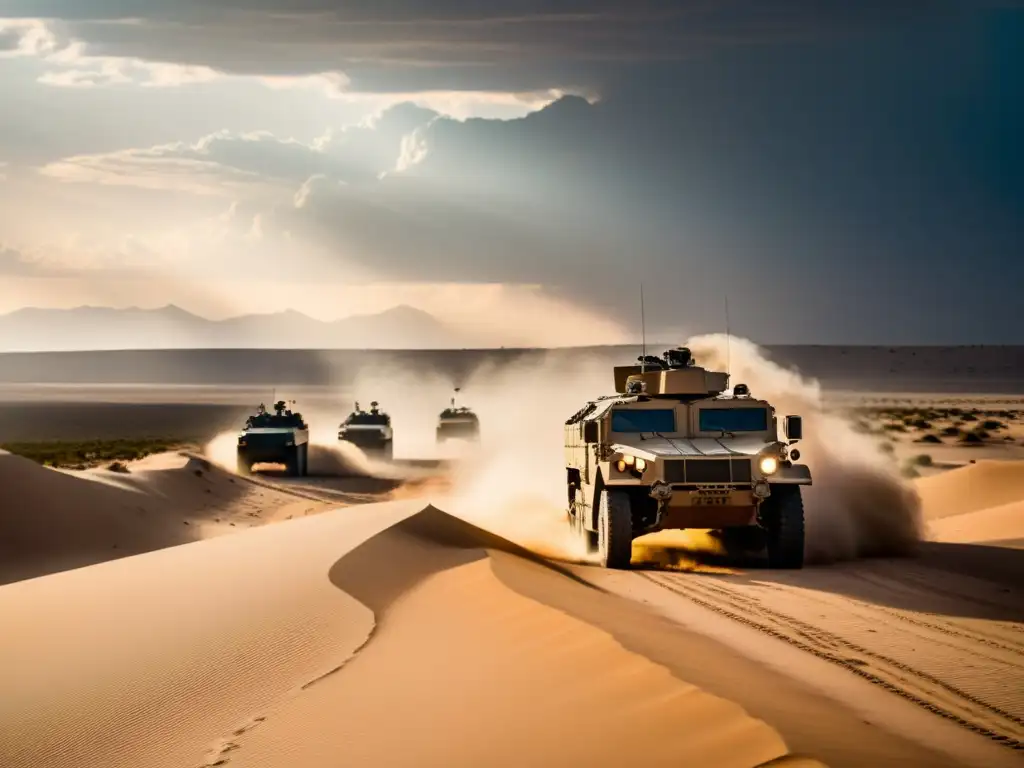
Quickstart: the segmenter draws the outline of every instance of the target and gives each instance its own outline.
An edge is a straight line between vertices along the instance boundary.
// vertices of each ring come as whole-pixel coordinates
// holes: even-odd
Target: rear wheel
[[[630,567],[633,533],[631,501],[627,493],[621,491],[605,489],[601,494],[598,516],[598,553],[600,562],[605,568],[624,569]]]
[[[252,465],[243,452],[239,452],[237,456],[237,473],[240,475],[247,475],[251,473]]]
[[[309,475],[308,462],[308,443],[305,444],[300,447],[300,463],[299,474],[304,477]]]
[[[768,564],[770,568],[787,569],[799,569],[803,567],[805,535],[804,524],[804,513],[800,486],[773,486],[771,495],[762,504],[762,518],[766,531]]]

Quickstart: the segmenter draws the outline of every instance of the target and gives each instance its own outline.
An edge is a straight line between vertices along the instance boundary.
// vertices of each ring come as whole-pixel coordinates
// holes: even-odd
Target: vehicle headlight
[[[770,475],[776,472],[778,468],[778,459],[773,456],[763,456],[759,462],[759,468],[763,475]]]
[[[635,458],[631,455],[623,455],[623,461],[627,466],[631,466],[634,464]]]
[[[636,469],[640,472],[644,471],[647,465],[647,461],[643,459],[638,457],[635,460],[635,465]]]

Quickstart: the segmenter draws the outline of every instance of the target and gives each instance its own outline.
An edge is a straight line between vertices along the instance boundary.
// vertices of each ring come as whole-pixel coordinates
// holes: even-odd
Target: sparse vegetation
[[[943,442],[939,436],[932,433],[930,433],[922,436],[917,442],[935,444],[940,444]]]
[[[189,442],[179,440],[159,439],[140,439],[134,440],[54,441],[30,442],[16,442],[0,444],[0,449],[29,459],[45,466],[76,470],[82,470],[92,467],[107,465],[111,471],[127,471],[125,463],[143,458],[149,455],[182,449],[190,446]],[[114,469],[118,463],[124,469]]]
[[[909,478],[915,478],[920,476],[920,472],[913,465],[909,464],[901,468],[901,473],[904,477]]]
[[[976,432],[966,432],[960,437],[960,442],[966,445],[978,445],[983,443],[983,438]]]
[[[879,444],[879,450],[884,453],[892,454],[895,450],[894,444],[887,442],[883,443]]]
[[[922,454],[917,456],[913,460],[913,464],[924,467],[929,467],[933,465],[933,460],[930,454]]]
[[[991,419],[983,421],[980,425],[982,429],[992,431],[998,430],[1007,428],[1005,424],[999,421]]]

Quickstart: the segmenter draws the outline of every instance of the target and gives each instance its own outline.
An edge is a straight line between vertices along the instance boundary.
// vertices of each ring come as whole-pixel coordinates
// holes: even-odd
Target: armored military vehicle
[[[339,427],[338,440],[353,443],[366,452],[379,455],[389,460],[393,455],[393,434],[390,415],[379,411],[379,402],[373,401],[369,412],[362,410],[357,401],[353,411]]]
[[[274,413],[268,413],[264,405],[260,404],[256,414],[248,417],[246,425],[237,438],[237,466],[240,474],[248,474],[255,463],[271,463],[284,464],[290,476],[304,476],[308,474],[309,429],[301,414],[291,412],[284,400],[274,403]]]
[[[436,440],[439,444],[451,439],[474,441],[479,439],[479,418],[471,409],[461,406],[456,406],[456,397],[451,397],[450,406],[440,413],[436,433]],[[460,388],[455,388],[456,395],[460,392]]]
[[[710,371],[695,365],[689,349],[679,348],[665,352],[663,358],[647,355],[638,358],[639,365],[614,367],[615,394],[589,402],[565,422],[564,436],[569,523],[606,568],[628,568],[633,538],[664,529],[716,529],[728,546],[765,547],[770,568],[801,568],[804,555],[804,515],[800,486],[812,484],[809,467],[798,463],[800,451],[790,447],[802,437],[801,416],[786,416],[781,426],[786,440],[779,440],[779,420],[771,404],[752,395],[747,386],[739,383],[728,393],[728,373]]]

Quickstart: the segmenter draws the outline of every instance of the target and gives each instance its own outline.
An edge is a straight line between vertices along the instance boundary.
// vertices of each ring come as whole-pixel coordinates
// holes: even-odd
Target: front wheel
[[[787,569],[799,569],[803,567],[805,538],[804,513],[800,486],[773,486],[771,494],[762,504],[762,520],[766,530],[768,564],[770,568]]]
[[[627,493],[621,491],[604,489],[601,494],[598,518],[598,551],[599,561],[605,568],[624,569],[629,567],[631,559],[633,531],[631,502]]]
[[[242,475],[247,475],[251,473],[252,465],[243,453],[239,452],[237,456],[237,474]]]

